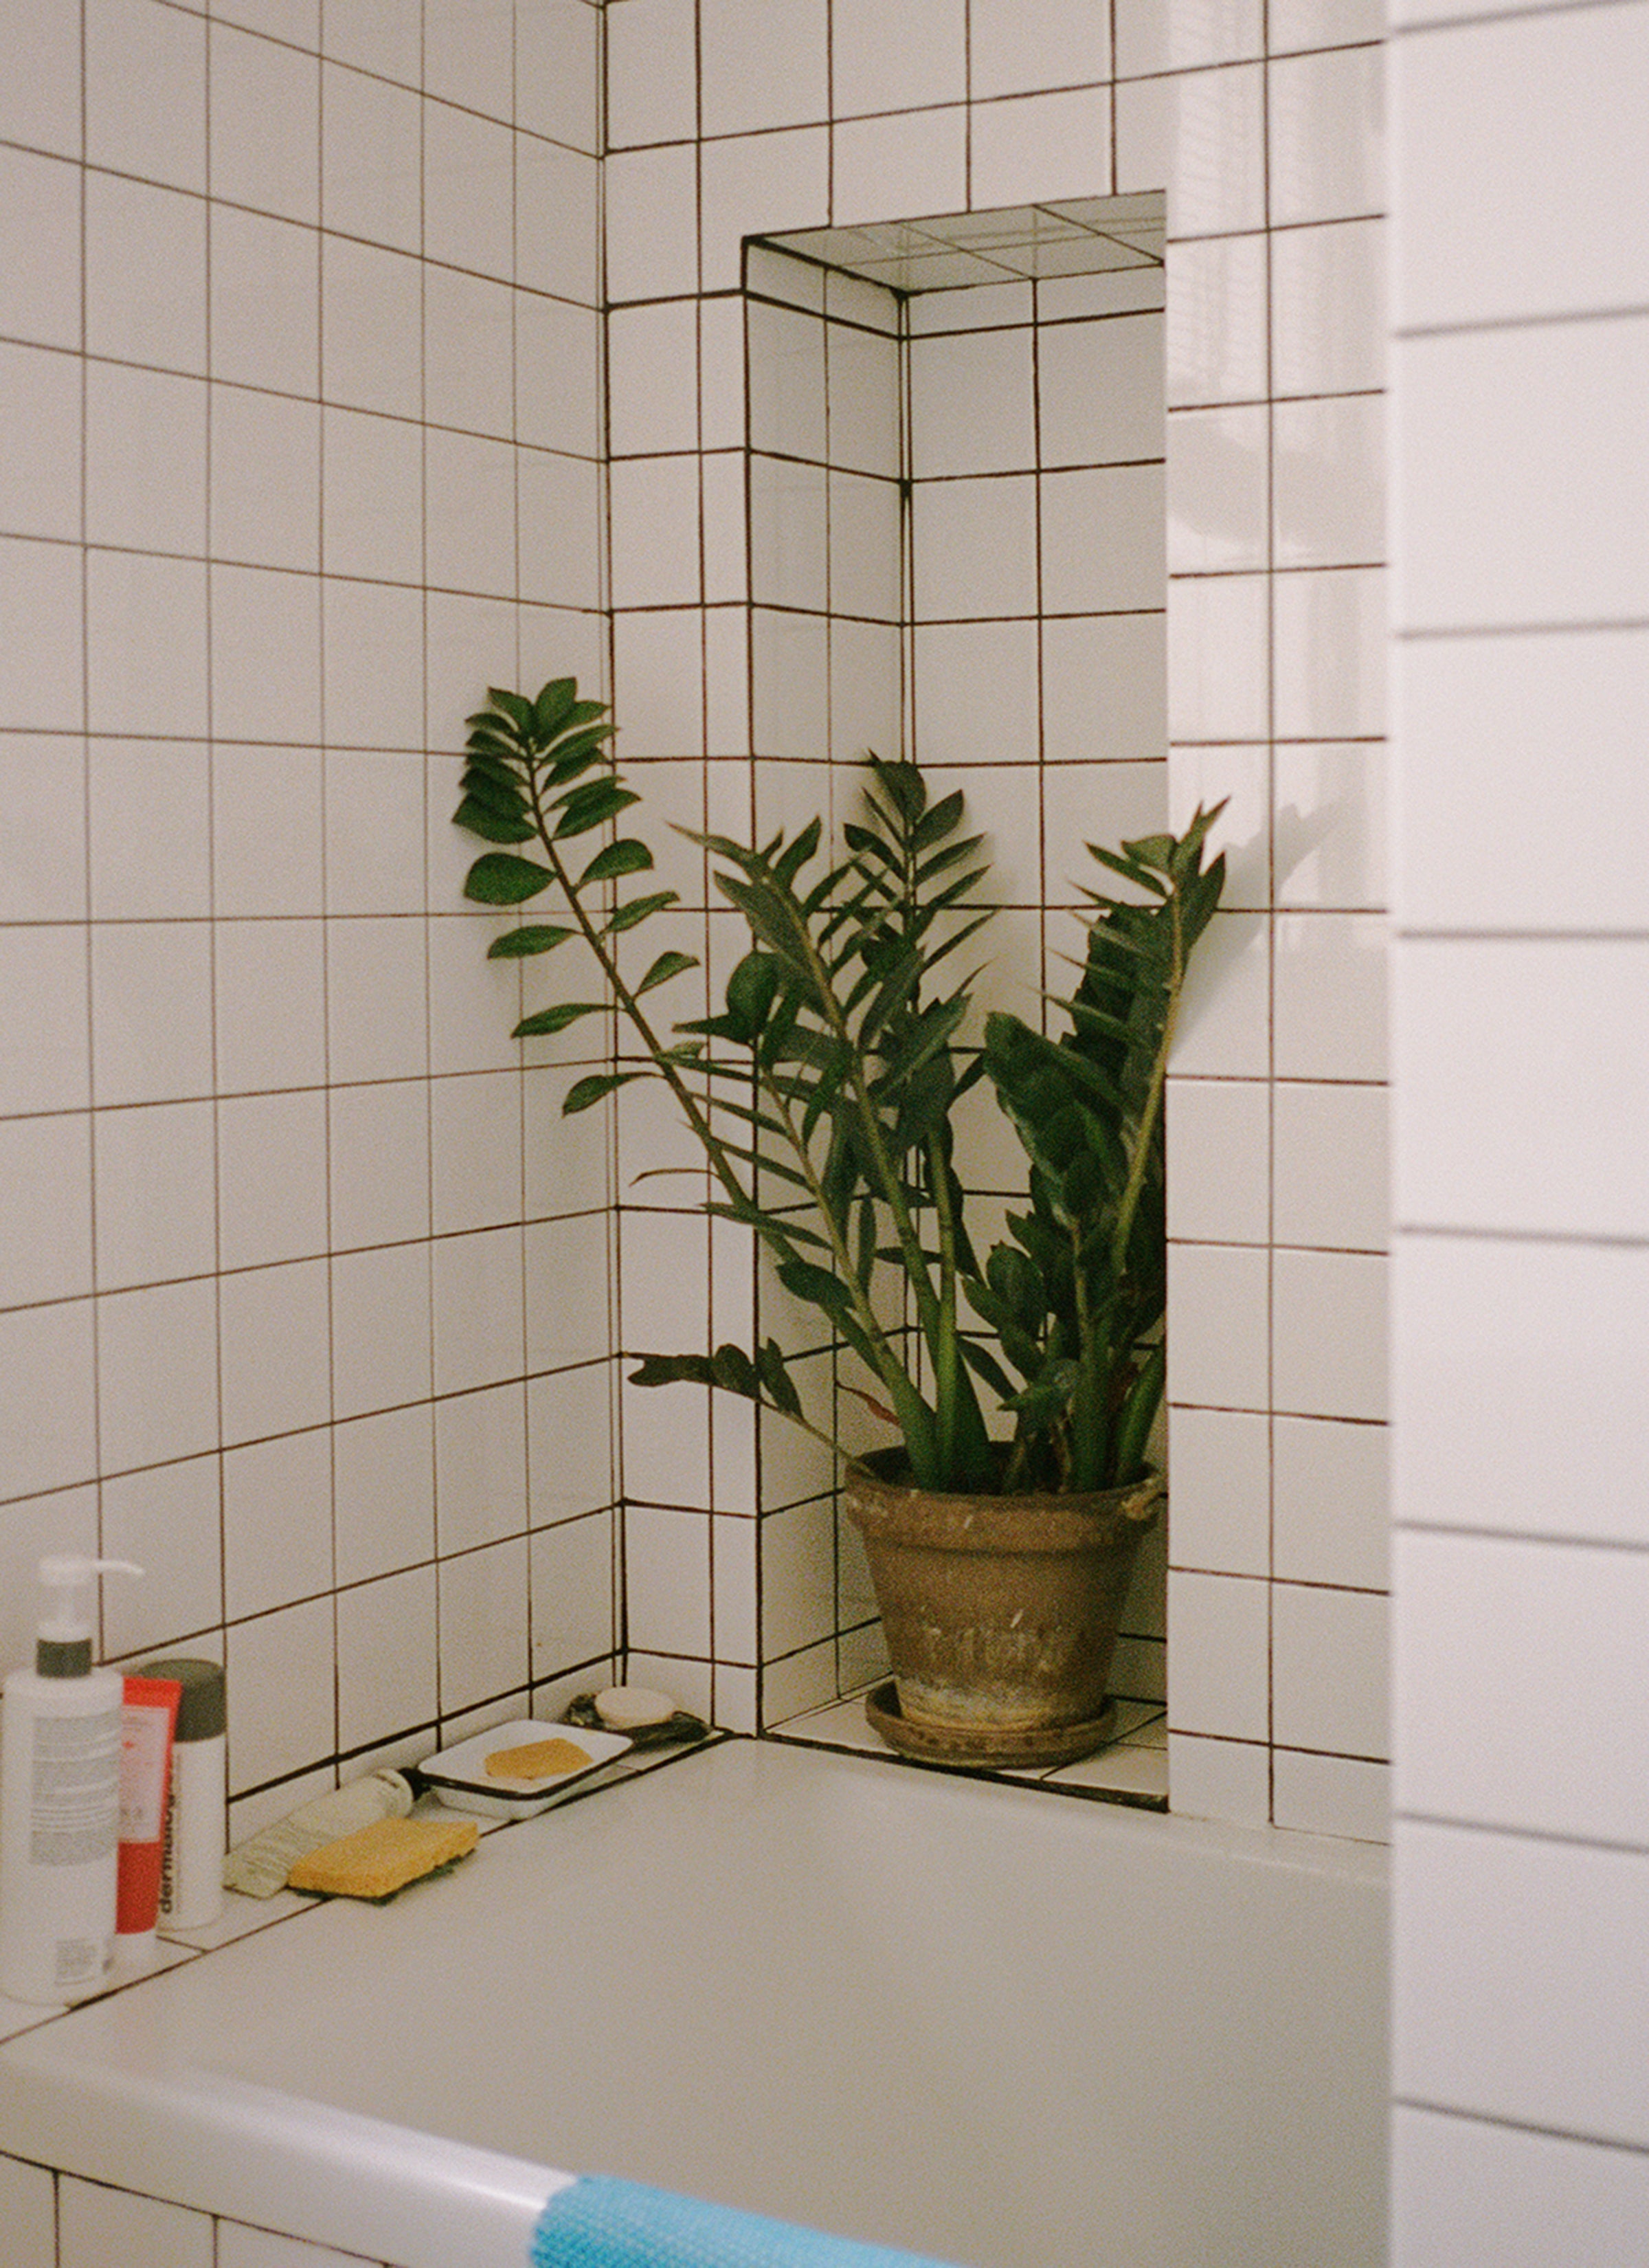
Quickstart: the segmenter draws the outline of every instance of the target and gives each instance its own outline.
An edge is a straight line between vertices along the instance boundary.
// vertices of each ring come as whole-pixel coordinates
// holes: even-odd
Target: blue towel
[[[944,2264],[648,2187],[603,2176],[586,2176],[557,2192],[547,2202],[535,2229],[531,2255],[533,2268],[942,2268]]]

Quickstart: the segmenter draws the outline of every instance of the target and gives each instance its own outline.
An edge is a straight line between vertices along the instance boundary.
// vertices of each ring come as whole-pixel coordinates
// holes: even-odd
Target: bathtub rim
[[[145,1995],[158,2029],[167,1985],[199,1969],[195,1960],[54,2017],[0,2046],[0,2150],[77,2176],[406,2268],[488,2268],[526,2257],[527,2238],[547,2198],[578,2175],[538,2161],[482,2149],[425,2128],[401,2124],[269,2087],[181,2058],[166,2072],[140,2064],[123,2036],[119,2063],[96,2053],[103,2032],[141,2034]],[[748,1778],[764,1772],[865,1789],[902,1785],[912,1804],[1016,1811],[1033,1804],[1041,1833],[1124,1849],[1140,1840],[1225,1865],[1283,1870],[1384,1893],[1389,1879],[1388,1847],[1285,1830],[1201,1821],[1099,1801],[1047,1802],[1034,1783],[934,1770],[887,1758],[901,1781],[863,1770],[882,1759],[762,1737],[730,1736],[683,1754],[655,1777],[682,1792],[688,1768],[747,1793]],[[320,1902],[237,1945],[305,1927],[331,1903]],[[498,1826],[509,1844],[547,1827],[548,1818]],[[119,2006],[125,2013],[109,2027],[99,2022]]]

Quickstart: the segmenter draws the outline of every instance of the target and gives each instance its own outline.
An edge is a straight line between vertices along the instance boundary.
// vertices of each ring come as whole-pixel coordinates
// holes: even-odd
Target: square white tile
[[[909,351],[912,474],[918,481],[948,475],[1029,470],[1036,465],[1038,436],[1033,383],[1032,332],[1027,328],[914,339]]]
[[[516,1382],[446,1398],[436,1403],[436,1470],[437,1550],[443,1557],[525,1532],[527,1524],[526,1396],[522,1383]]]
[[[1169,1248],[1168,1339],[1171,1351],[1169,1391],[1174,1401],[1229,1409],[1263,1410],[1268,1406],[1268,1266],[1263,1249],[1197,1244]]]
[[[1211,577],[1176,577],[1167,585],[1167,727],[1172,740],[1252,741],[1269,737],[1271,703],[1269,674],[1269,578],[1259,575],[1221,575]]]
[[[328,1271],[326,1261],[313,1258],[221,1278],[219,1332],[225,1442],[251,1440],[324,1423],[332,1416],[328,1359]]]
[[[1111,90],[1103,86],[1078,86],[1064,90],[1016,96],[977,104],[973,113],[969,203],[975,211],[1035,201],[1105,195],[1110,188],[1109,142],[1111,119]]]
[[[1272,410],[1273,556],[1277,566],[1334,566],[1379,563],[1386,555],[1384,410],[1379,396],[1355,396],[1331,400],[1277,404]]]
[[[1013,0],[973,0],[969,14],[970,93],[975,101],[1000,95],[1034,92],[1050,85],[1082,85],[1102,81],[1110,76],[1110,27],[1104,10],[1093,8],[1089,0],[1050,0],[1030,14],[1016,6]]]
[[[224,26],[214,30],[208,57],[209,170],[213,197],[314,225],[320,219],[320,68],[316,57],[281,43]]]
[[[374,1086],[333,1086],[327,1098],[331,1174],[331,1248],[346,1249],[351,1245],[387,1245],[429,1233],[429,1091],[413,1079],[390,1079]]]
[[[72,1301],[0,1314],[0,1345],[13,1396],[6,1430],[7,1463],[20,1495],[61,1490],[88,1480],[98,1469],[97,1418],[92,1390],[93,1353],[92,1312],[89,1301]],[[70,1508],[84,1521],[85,1507],[77,1503]],[[27,1563],[16,1571],[26,1579]],[[95,1549],[95,1526],[89,1548]]]
[[[740,280],[740,247],[744,236],[826,225],[828,215],[828,129],[818,124],[783,132],[753,133],[703,144],[701,163],[701,274],[704,291],[737,289]]]
[[[1167,556],[1169,571],[1179,576],[1266,569],[1271,558],[1267,518],[1272,470],[1268,416],[1263,405],[1182,410],[1168,428]]]
[[[532,1659],[534,1676],[560,1675],[567,1668],[610,1654],[614,1645],[615,1605],[615,1513],[603,1510],[538,1531],[530,1540],[529,1562],[532,1593]]]
[[[967,12],[962,0],[918,0],[894,22],[874,0],[834,0],[829,24],[831,107],[836,118],[851,117],[874,112],[905,111],[962,101],[969,91]],[[917,209],[893,203],[882,210],[901,211]]]
[[[312,228],[225,206],[214,214],[210,239],[210,306],[211,364],[215,378],[313,397],[318,387],[320,240]]]
[[[1369,1250],[1385,1248],[1389,1219],[1388,1095],[1383,1087],[1288,1082],[1275,1089],[1275,1228],[1280,1243]]]
[[[524,1687],[528,1673],[527,1541],[522,1536],[442,1562],[438,1572],[439,1606],[439,1690],[442,1714],[446,1717]]]
[[[1262,0],[1202,0],[1195,9],[1186,10],[1174,0],[1116,0],[1116,70],[1123,77],[1228,63],[1262,55],[1265,47]],[[996,0],[996,4],[1006,7],[1011,0]]]
[[[524,1368],[524,1300],[522,1235],[519,1228],[498,1228],[439,1240],[432,1248],[436,1391],[445,1394],[521,1374]]]
[[[0,291],[0,316],[11,335],[67,348],[78,348],[82,340],[81,171],[75,164],[34,152],[8,149],[0,154],[0,190],[12,220],[12,253]]]
[[[323,334],[322,391],[328,401],[414,418],[421,415],[423,395],[421,320],[424,276],[419,261],[394,252],[327,235],[321,239]]]
[[[1382,1425],[1280,1416],[1272,1420],[1274,1570],[1281,1580],[1385,1589],[1389,1584],[1389,1525],[1391,1515],[1388,1432]]]
[[[1270,1227],[1270,1094],[1257,1081],[1203,1080],[1175,1077],[1167,1095],[1167,1128],[1171,1162],[1167,1188],[1168,1234],[1174,1239],[1230,1243],[1267,1242]]]
[[[144,924],[94,930],[92,959],[94,1077],[99,1105],[181,1100],[209,1094],[213,1085],[211,1043],[212,1014],[210,944],[203,924]],[[66,1093],[57,1107],[72,1107],[73,1096]],[[49,941],[50,932],[39,932],[31,943]],[[50,1062],[49,1051],[38,1067],[43,1071]]]
[[[696,10],[692,0],[631,0],[606,24],[607,139],[609,150],[692,139],[696,131],[697,55]]]
[[[1348,218],[1381,212],[1385,204],[1383,56],[1378,44],[1284,58],[1267,66],[1269,218],[1273,225]]]
[[[1276,1408],[1298,1415],[1380,1420],[1386,1417],[1388,1405],[1387,1263],[1384,1256],[1278,1249],[1272,1256],[1272,1391]]]
[[[214,730],[229,739],[283,740],[313,746],[320,740],[321,711],[320,586],[310,574],[280,573],[255,567],[223,566],[211,570],[211,696]]]
[[[1642,1556],[1545,1540],[1399,1532],[1394,1565],[1402,1606],[1395,1631],[1395,1703],[1401,1760],[1397,1798],[1404,1810],[1572,1839],[1642,1847],[1645,1792],[1632,1760],[1648,1701],[1635,1633],[1649,1574]],[[1532,1708],[1528,1663],[1537,1657],[1541,1686],[1564,1697],[1560,1710]]]
[[[326,998],[322,925],[318,920],[274,921],[223,921],[214,942],[217,1035],[217,1075],[221,1091],[236,1092],[322,1084],[326,1076]]]
[[[434,1557],[433,1406],[422,1403],[335,1425],[331,1430],[337,1581],[344,1586]]]
[[[232,1626],[226,1634],[225,1672],[229,1697],[229,1785],[232,1794],[301,1770],[315,1756],[330,1754],[335,1744],[335,1610],[332,1598],[310,1600]]]
[[[824,0],[799,0],[777,17],[757,0],[706,0],[700,12],[699,48],[702,76],[701,131],[707,136],[740,135],[823,119],[828,111],[827,13]]]
[[[322,65],[320,180],[322,219],[327,229],[417,254],[421,247],[421,105],[415,92],[358,70]]]
[[[220,1266],[233,1269],[310,1256],[325,1251],[328,1236],[327,1100],[319,1090],[226,1099],[217,1104],[217,1140]]]
[[[880,220],[891,210],[904,213],[924,213],[953,210],[966,202],[968,109],[959,101],[950,107],[837,122],[831,130],[832,216],[836,226]]]
[[[1269,308],[1267,237],[1246,235],[1169,245],[1167,256],[1167,295],[1166,322],[1167,390],[1169,408],[1264,399],[1267,392]]]
[[[202,18],[142,5],[142,0],[92,0],[85,13],[85,155],[92,165],[200,194],[207,188],[207,30]]]
[[[1171,1570],[1168,1583],[1168,1616],[1171,1653],[1168,1709],[1171,1762],[1174,1734],[1188,1731],[1235,1740],[1264,1741],[1269,1737],[1270,1587],[1262,1582],[1221,1575]]]
[[[104,1602],[104,1646],[108,1654],[129,1656],[166,1649],[219,1623],[222,1612],[222,1557],[219,1459],[210,1454],[103,1480],[102,1488],[102,1549],[110,1555],[130,1558],[147,1571],[143,1581],[111,1586]]]
[[[334,1587],[332,1450],[327,1429],[318,1428],[230,1450],[223,1459],[223,1503],[225,1609],[231,1622],[270,1610]]]
[[[1264,225],[1265,211],[1264,72],[1257,63],[1236,63],[1122,85],[1116,93],[1118,190],[1167,188],[1167,227],[1174,237],[1191,238],[1235,232]]]
[[[699,282],[699,192],[696,148],[689,142],[660,148],[615,152],[604,164],[607,280],[610,303],[694,293]],[[736,288],[736,272],[720,288]]]
[[[1333,912],[1301,912],[1279,917],[1275,924],[1276,1071],[1284,1079],[1380,1080],[1387,1075],[1387,925],[1380,916]]]
[[[1032,615],[1037,612],[1034,475],[1012,475],[919,483],[912,499],[912,522],[917,619],[921,622]]]
[[[1175,1407],[1169,1414],[1169,1468],[1168,1548],[1171,1565],[1203,1572],[1260,1576],[1270,1572],[1270,1463],[1268,1419],[1260,1413]]]
[[[1271,1605],[1272,1734],[1277,1744],[1380,1761],[1389,1753],[1388,1663],[1390,1646],[1388,1601],[1373,1594],[1280,1582],[1273,1587]]]

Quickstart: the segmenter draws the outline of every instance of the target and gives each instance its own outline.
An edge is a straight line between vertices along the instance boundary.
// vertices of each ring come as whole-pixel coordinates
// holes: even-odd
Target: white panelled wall
[[[1642,2046],[1649,2023],[1649,895],[1642,832],[1649,814],[1649,243],[1641,192],[1649,140],[1649,4],[1513,8],[1402,0],[1394,8],[1395,872],[1396,1962],[1394,2259],[1403,2268],[1629,2268],[1649,2255],[1649,2097]]]

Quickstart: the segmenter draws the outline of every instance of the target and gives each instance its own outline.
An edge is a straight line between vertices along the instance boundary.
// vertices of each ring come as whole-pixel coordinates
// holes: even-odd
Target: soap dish
[[[449,1808],[490,1817],[515,1820],[534,1816],[557,1801],[568,1788],[604,1767],[634,1746],[629,1735],[541,1720],[518,1720],[491,1727],[430,1757],[417,1768],[431,1792]],[[486,1770],[486,1758],[500,1751],[550,1741],[577,1750],[584,1760],[538,1778],[496,1777]]]

